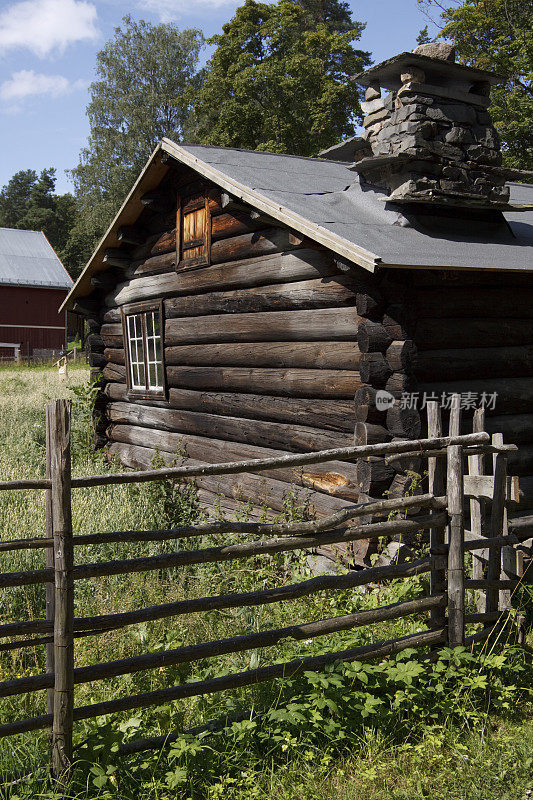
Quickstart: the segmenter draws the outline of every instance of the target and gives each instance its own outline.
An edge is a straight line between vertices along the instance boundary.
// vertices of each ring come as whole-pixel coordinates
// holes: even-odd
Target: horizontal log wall
[[[212,265],[176,273],[174,214],[147,208],[139,225],[145,240],[127,249],[129,267],[103,275],[97,289],[98,324],[92,331],[92,363],[103,370],[105,390],[98,402],[97,441],[108,435],[118,448],[153,449],[157,437],[166,441],[166,454],[179,437],[203,437],[215,451],[240,446],[292,451],[314,449],[331,440],[347,442],[354,433],[359,444],[420,436],[423,422],[419,409],[394,407],[382,411],[375,407],[376,390],[387,389],[398,401],[404,392],[499,392],[496,413],[487,415],[487,428],[505,432],[505,440],[523,445],[510,462],[510,469],[532,482],[531,503],[533,508],[533,306],[529,282],[524,276],[506,277],[469,272],[385,271],[373,275],[340,260],[245,208],[223,209],[215,194],[212,200]],[[160,298],[164,299],[168,402],[128,399],[120,311],[123,303]],[[322,491],[348,499],[360,494],[401,493],[405,487],[405,468],[418,469],[417,459],[386,466],[381,458],[354,465],[347,483],[323,482]]]
[[[359,443],[371,440],[375,429],[386,429],[391,436],[410,438],[418,436],[424,424],[425,412],[421,412],[424,391],[440,399],[454,392],[468,393],[479,402],[482,395],[497,393],[496,408],[487,410],[486,424],[489,431],[504,433],[505,441],[521,445],[509,460],[509,470],[521,477],[521,501],[524,508],[533,508],[533,320],[533,284],[526,275],[492,275],[481,272],[384,271],[376,276],[377,286],[384,300],[380,313],[361,323],[358,330],[357,342],[361,355],[382,353],[391,371],[383,386],[396,397],[396,405],[381,412],[376,407],[376,390],[384,387],[366,373],[356,394],[356,438]],[[361,488],[366,491],[385,484],[390,477],[385,475],[382,467],[359,464]],[[404,394],[412,392],[418,399],[418,406],[400,408],[399,401]],[[405,481],[400,474],[392,476],[389,491],[403,490]],[[463,415],[463,431],[471,430],[473,410]],[[414,460],[408,467],[417,470],[421,466]]]
[[[252,474],[241,474],[237,476],[204,477],[195,479],[195,484],[199,487],[201,500],[203,492],[209,493],[205,499],[215,498],[214,509],[218,515],[219,509],[224,511],[227,497],[236,502],[235,511],[241,515],[251,509],[251,518],[262,516],[265,505],[279,514],[285,511],[287,499],[290,494],[287,482]],[[168,465],[174,463],[174,454],[164,451],[127,443],[113,442],[109,447],[110,453],[120,459],[122,463],[134,469],[149,469],[157,453]],[[346,507],[346,501],[339,498],[329,496],[322,491],[302,489],[297,484],[295,488],[299,502],[318,517],[328,515]],[[319,550],[324,554],[334,559],[339,556],[359,566],[367,565],[369,557],[373,551],[368,540],[360,540],[349,544],[323,545]],[[221,507],[217,501],[218,496],[222,498]],[[229,513],[233,512],[233,507],[229,507]]]
[[[293,398],[257,395],[252,393],[242,394],[226,392],[203,392],[191,390],[170,388],[168,395],[168,402],[150,401],[150,405],[156,407],[167,407],[223,416],[230,416],[286,423],[301,423],[303,419],[307,425],[316,428],[320,427],[328,430],[353,432],[353,404],[351,400],[326,400]],[[124,384],[108,383],[105,388],[105,394],[111,400],[118,401],[127,399],[127,390]],[[144,405],[148,401],[132,399],[127,402]]]
[[[230,441],[240,441],[252,445],[276,447],[293,452],[302,452],[350,446],[354,435],[346,432],[317,429],[310,426],[241,418],[227,415],[223,416],[188,410],[178,410],[117,402],[108,404],[107,417],[114,424],[132,424],[152,429],[205,436],[208,430],[212,438]]]
[[[384,387],[394,373],[383,351],[359,345],[359,330],[384,311],[384,299],[373,277],[361,269],[338,262],[333,255],[304,241],[296,233],[274,226],[251,209],[223,209],[215,194],[211,204],[211,265],[176,272],[176,222],[167,210],[146,209],[139,224],[124,232],[124,252],[109,254],[118,264],[127,259],[126,267],[99,281],[98,353],[93,364],[103,369],[105,422],[99,420],[99,435],[105,434],[112,453],[128,464],[148,466],[156,448],[166,460],[185,448],[188,458],[208,462],[278,452],[299,452],[352,444],[355,426],[354,394],[365,384]],[[331,505],[357,499],[362,492],[357,466],[338,462],[306,470],[278,470],[277,474],[197,481],[200,494],[207,501],[221,494],[228,509],[243,500],[252,504],[258,516],[263,502],[279,513],[292,484],[318,516],[330,512]],[[126,386],[126,366],[120,309],[124,304],[160,298],[164,300],[167,401],[129,398]],[[395,472],[381,462],[365,464],[365,478],[368,488],[379,493]],[[389,441],[393,435],[378,423],[368,428],[368,442]],[[363,549],[352,555],[361,563],[367,552]]]
[[[516,273],[492,275],[478,272],[414,272],[402,277],[411,287],[416,317],[413,330],[418,353],[413,358],[413,372],[420,383],[419,390],[438,394],[454,392],[472,392],[479,398],[482,393],[497,394],[495,406],[486,408],[486,427],[489,432],[503,432],[505,442],[519,445],[519,451],[510,456],[508,466],[510,473],[521,477],[521,509],[533,508],[533,284],[530,276]],[[463,417],[464,431],[472,427],[472,410],[465,410]]]

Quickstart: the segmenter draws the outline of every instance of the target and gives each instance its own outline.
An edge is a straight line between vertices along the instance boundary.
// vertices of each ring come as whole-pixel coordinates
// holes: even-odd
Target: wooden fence
[[[69,361],[76,362],[80,360],[86,361],[87,355],[85,351],[75,346],[68,350],[53,348],[35,349],[33,355],[23,355],[21,352],[22,344],[0,343],[0,349],[5,348],[13,349],[13,355],[7,356],[0,356],[0,364],[11,364],[15,363],[24,364],[38,364],[53,363],[54,366],[59,366],[61,361]]]
[[[443,436],[438,404],[428,404],[429,438],[330,450],[234,463],[201,465],[80,477],[71,477],[70,442],[70,401],[57,400],[46,407],[47,452],[46,479],[0,482],[0,490],[41,489],[46,491],[46,531],[43,537],[0,542],[0,551],[45,549],[46,568],[14,573],[0,573],[0,588],[39,584],[46,586],[46,618],[0,624],[0,638],[10,640],[0,646],[3,650],[41,645],[46,647],[46,673],[0,682],[0,697],[47,690],[47,714],[0,725],[0,737],[50,728],[52,769],[58,777],[67,774],[72,761],[74,721],[292,676],[306,669],[320,669],[332,661],[382,658],[410,647],[431,648],[446,643],[452,647],[465,644],[465,623],[481,624],[484,628],[466,641],[485,637],[503,613],[499,606],[499,591],[506,592],[507,605],[518,576],[501,573],[502,551],[532,534],[506,530],[506,508],[515,491],[506,471],[507,456],[514,446],[505,446],[498,436],[491,445],[489,435],[482,430],[482,412],[477,413],[473,434],[459,435],[460,397],[455,396],[452,405],[449,436]],[[349,505],[331,516],[314,521],[291,523],[210,522],[167,530],[102,533],[72,535],[71,494],[76,488],[201,476],[263,471],[274,468],[385,455],[390,459],[415,455],[429,460],[429,492],[414,497],[374,500]],[[81,579],[244,558],[287,551],[312,549],[328,544],[423,532],[429,532],[430,555],[410,562],[322,576],[270,589],[182,600],[161,605],[93,617],[74,617],[74,586]],[[430,592],[416,599],[336,617],[80,667],[74,667],[74,645],[77,637],[123,628],[128,625],[202,611],[268,604],[308,596],[320,591],[346,589],[429,572]],[[428,630],[401,638],[316,656],[310,656],[236,673],[87,705],[74,707],[75,684],[278,644],[285,637],[302,640],[420,613],[429,612]],[[122,560],[78,564],[75,559],[75,548],[80,545],[126,542],[170,541],[214,534],[245,533],[257,537],[251,541]],[[474,614],[465,614],[465,590],[483,591],[487,603]],[[465,555],[469,550],[477,554],[473,578],[465,578]],[[128,744],[129,751],[162,744],[164,737]],[[490,455],[494,461],[494,475],[485,476],[479,464]],[[464,533],[465,498],[470,498],[471,531]],[[491,505],[488,528],[480,522],[487,516],[487,504]],[[463,464],[468,463],[471,474],[463,476]]]

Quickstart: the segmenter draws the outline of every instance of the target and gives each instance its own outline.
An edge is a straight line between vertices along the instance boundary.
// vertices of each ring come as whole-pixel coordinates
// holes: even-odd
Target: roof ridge
[[[5,231],[18,231],[26,233],[34,233],[41,234],[45,236],[44,232],[42,230],[38,231],[39,230],[20,228],[16,228],[6,227],[0,226],[0,230]]]
[[[315,162],[343,164],[341,163],[351,164],[351,161],[342,162],[338,161],[333,162],[332,159],[321,158],[317,156],[303,156],[290,153],[281,153],[273,151],[255,150],[246,148],[242,148],[194,143],[175,143],[177,146],[185,148],[194,147],[209,149],[214,149],[226,151],[232,150],[230,151],[249,153],[256,155],[263,155],[276,156],[288,158],[297,159]]]

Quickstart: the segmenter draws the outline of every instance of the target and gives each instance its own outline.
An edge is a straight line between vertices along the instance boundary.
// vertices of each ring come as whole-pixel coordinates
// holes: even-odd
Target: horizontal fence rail
[[[71,537],[74,546],[123,542],[160,541],[188,538],[227,533],[248,533],[258,535],[296,535],[308,533],[319,533],[357,518],[371,515],[377,516],[394,511],[400,511],[415,508],[430,508],[434,510],[446,508],[446,497],[437,498],[429,493],[412,497],[367,502],[354,505],[314,522],[285,523],[214,522],[153,531],[128,531],[79,535]],[[8,541],[0,543],[0,551],[47,548],[53,547],[53,543],[49,540],[34,538]]]
[[[43,584],[47,587],[47,618],[0,623],[0,652],[39,646],[47,647],[47,670],[43,673],[0,682],[0,698],[47,691],[47,714],[0,725],[0,737],[52,728],[51,750],[53,774],[67,776],[73,759],[72,736],[74,721],[252,685],[265,681],[288,679],[310,669],[320,669],[333,662],[385,658],[408,648],[433,648],[445,643],[453,646],[482,640],[510,614],[493,607],[501,588],[511,593],[520,583],[512,576],[504,579],[498,571],[502,549],[529,539],[532,526],[506,528],[506,504],[515,488],[504,469],[508,455],[515,449],[481,430],[459,436],[460,405],[456,395],[452,403],[449,436],[443,436],[439,412],[429,403],[429,438],[340,448],[262,459],[80,477],[70,476],[70,404],[60,400],[47,406],[47,478],[1,481],[0,490],[44,489],[47,493],[47,536],[0,541],[0,552],[44,550],[46,568],[0,574],[0,589]],[[73,534],[71,523],[71,493],[73,489],[171,479],[184,480],[202,476],[260,472],[276,468],[373,457],[380,455],[390,461],[419,455],[429,461],[429,492],[415,496],[375,500],[366,498],[322,519],[293,523],[241,522],[219,521],[151,531],[138,530]],[[223,562],[387,537],[423,534],[430,543],[430,555],[407,562],[319,576],[277,587],[186,599],[120,612],[81,617],[74,616],[74,589],[78,580]],[[197,613],[267,605],[297,600],[322,592],[341,591],[429,574],[431,591],[416,598],[353,613],[228,637],[74,668],[74,643],[78,638],[121,629],[136,624]],[[160,669],[246,651],[276,647],[285,641],[307,641],[360,627],[428,613],[428,630],[395,639],[308,656],[208,679],[75,707],[74,686],[146,670]],[[225,534],[251,535],[250,540],[188,550],[175,549],[159,555],[77,564],[74,556],[76,547],[114,543],[173,542]],[[480,529],[464,533],[464,498],[488,497],[493,506],[489,538],[480,536]],[[461,476],[464,462],[489,454],[499,466],[495,475],[468,482]],[[477,553],[489,563],[488,572],[474,579],[465,577],[465,552]],[[484,590],[489,600],[485,609],[474,614],[465,612],[465,591]],[[465,624],[485,624],[483,630],[465,638]]]
[[[338,575],[322,575],[294,584],[251,592],[220,595],[179,601],[127,612],[83,618],[74,618],[73,625],[74,633],[106,631],[121,628],[126,625],[198,612],[261,605],[290,600],[298,599],[328,590],[344,590],[375,583],[423,574],[436,565],[445,563],[442,558],[428,558],[408,562]],[[53,631],[53,624],[45,619],[20,623],[10,623],[0,626],[0,637],[4,637],[34,633],[45,633]]]
[[[417,455],[429,450],[439,450],[455,444],[465,446],[490,442],[489,433],[481,433],[397,442],[330,449],[317,452],[243,461],[197,466],[170,467],[153,470],[139,471],[72,478],[71,483],[72,488],[84,488],[97,486],[147,482],[171,478],[178,479],[249,472],[258,472],[285,466],[300,466],[336,460],[349,460],[381,455],[409,453],[414,447]],[[0,490],[27,489],[51,489],[50,479],[40,480],[17,480],[0,482]]]
[[[145,654],[124,659],[73,669],[74,684],[85,683],[149,669],[160,668],[253,649],[274,646],[284,639],[305,640],[335,632],[350,630],[361,625],[399,618],[437,607],[443,603],[444,595],[432,597],[423,597],[416,600],[368,611],[297,625],[254,633],[168,650]],[[49,673],[38,676],[22,678],[0,684],[0,698],[48,688],[54,685],[54,674]],[[422,565],[419,561],[418,568],[410,574],[421,574],[430,570],[431,562],[427,561]]]
[[[365,525],[359,528],[337,529],[317,535],[278,538],[231,545],[220,546],[191,551],[180,551],[161,555],[78,565],[71,570],[73,581],[97,577],[158,570],[205,563],[216,563],[247,558],[253,556],[316,548],[328,544],[346,543],[369,538],[378,538],[384,535],[396,535],[414,533],[431,527],[436,524],[446,524],[446,514],[439,516],[423,516]],[[54,577],[53,569],[39,570],[0,574],[0,588],[39,584],[50,582]]]
[[[176,700],[243,687],[280,678],[285,679],[291,678],[304,671],[320,669],[336,661],[368,660],[372,658],[390,656],[412,647],[424,647],[446,642],[446,632],[444,628],[387,641],[311,657],[303,658],[197,682],[193,682],[118,699],[75,708],[73,716],[74,720],[88,719],[116,712],[161,705]],[[0,737],[37,730],[50,727],[54,716],[49,714],[0,726]]]

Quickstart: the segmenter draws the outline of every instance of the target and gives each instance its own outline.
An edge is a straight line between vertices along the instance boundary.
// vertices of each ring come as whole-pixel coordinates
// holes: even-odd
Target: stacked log
[[[518,511],[533,508],[533,416],[531,410],[533,399],[533,289],[530,275],[467,271],[443,272],[417,271],[413,276],[413,300],[417,316],[415,337],[418,350],[415,360],[415,372],[420,382],[420,393],[430,393],[444,401],[454,392],[462,393],[465,406],[463,417],[464,430],[471,429],[473,408],[485,398],[487,431],[504,433],[504,442],[518,444],[519,450],[509,461],[510,472],[520,477],[521,502]]]
[[[409,312],[409,284],[402,276],[396,277],[386,273],[375,277],[382,301],[359,326],[357,340],[364,359],[371,360],[379,356],[383,365],[380,381],[370,374],[355,394],[355,411],[356,421],[355,437],[358,444],[373,443],[401,438],[415,438],[420,435],[421,424],[419,411],[403,405],[402,399],[406,393],[413,392],[416,387],[414,373],[417,351],[413,338],[413,319]],[[415,461],[406,464],[404,459],[389,467],[381,457],[358,462],[358,483],[362,494],[378,496],[386,492],[394,496],[401,494],[406,485],[405,468],[417,470],[419,464]],[[388,407],[379,402],[381,389],[388,394]]]
[[[190,458],[221,460],[223,453],[250,452],[245,449],[298,452],[351,441],[374,443],[400,438],[417,438],[422,432],[421,398],[424,392],[498,391],[498,402],[494,415],[487,414],[487,426],[506,432],[506,440],[531,446],[513,460],[513,470],[524,477],[524,491],[533,497],[527,479],[533,472],[533,413],[533,312],[528,281],[520,274],[503,280],[486,273],[383,270],[373,275],[315,246],[249,208],[226,202],[214,190],[211,196],[212,264],[184,270],[176,269],[176,212],[149,198],[137,223],[120,231],[121,247],[107,253],[106,272],[95,277],[93,296],[82,301],[88,310],[91,365],[103,373],[104,388],[98,399],[98,437],[108,436],[114,452],[127,463],[141,462],[158,447],[167,459],[181,440],[191,448]],[[350,466],[330,465],[305,478],[287,474],[261,476],[246,484],[249,501],[263,484],[254,504],[268,503],[268,480],[290,492],[290,484],[327,498],[313,505],[319,515],[328,498],[338,502],[405,491],[406,469],[421,469],[416,460],[388,465],[383,459],[373,459]],[[162,298],[165,318],[165,358],[169,397],[149,400],[128,397],[121,309],[127,303]],[[236,502],[230,486],[200,486],[204,497],[215,496],[219,489],[229,504]],[[383,391],[392,396],[388,407],[376,401]],[[411,393],[418,393],[418,402],[405,402]],[[273,498],[281,496],[272,485]]]
[[[147,466],[157,450],[166,461],[185,451],[189,459],[211,462],[267,454],[308,451],[352,443],[355,422],[353,398],[364,379],[384,386],[390,372],[383,353],[363,354],[357,344],[358,325],[383,302],[361,270],[347,272],[330,255],[283,228],[277,228],[251,209],[221,207],[215,195],[212,199],[212,264],[184,271],[176,270],[176,240],[175,219],[164,229],[161,210],[158,224],[147,219],[148,205],[138,226],[123,231],[124,242],[129,244],[129,264],[118,276],[117,283],[103,294],[100,335],[100,361],[103,365],[106,431],[110,452],[130,466]],[[288,496],[296,492],[298,501],[318,517],[359,498],[354,465],[334,462],[307,470],[279,470],[274,473],[205,480],[198,488],[204,499],[222,497],[226,505],[246,502],[259,517],[262,504],[280,513]],[[165,352],[168,398],[138,399],[128,395],[121,309],[125,303],[164,298]],[[367,547],[351,553],[348,558],[362,565]],[[109,254],[120,262],[120,253]]]
[[[102,371],[107,366],[107,359],[104,352],[104,343],[100,333],[101,327],[100,319],[96,312],[84,314],[87,333],[85,339],[85,348],[90,367],[90,381],[98,388],[94,401],[92,414],[93,430],[93,449],[97,450],[105,446],[107,442],[106,431],[107,423],[106,412],[107,398],[103,390],[104,386]]]
[[[359,441],[378,442],[419,432],[419,420],[397,410],[387,413],[375,408],[375,391],[385,389],[398,398],[411,382],[411,364],[416,354],[397,308],[402,298],[394,281],[380,279],[306,242],[283,228],[266,227],[259,214],[250,209],[223,207],[214,192],[211,201],[212,263],[208,267],[176,272],[176,228],[143,224],[144,242],[140,230],[124,234],[137,241],[122,280],[106,294],[100,333],[104,346],[108,434],[115,453],[131,454],[131,448],[154,449],[154,443],[164,453],[174,452],[179,440],[194,451],[188,457],[220,459],[222,453],[250,447],[297,451],[318,449],[352,441],[354,433]],[[126,395],[125,358],[120,309],[125,303],[164,298],[166,375],[169,388],[168,400],[139,400]],[[379,495],[392,487],[402,491],[395,468],[387,466],[382,458],[355,465],[327,465],[306,476],[278,475],[274,480],[312,489],[317,493],[354,501],[360,494]],[[268,491],[262,490],[258,498],[269,506]],[[325,500],[314,504],[316,514],[323,513]],[[231,496],[230,483],[218,489]],[[200,436],[208,446],[199,450]]]

